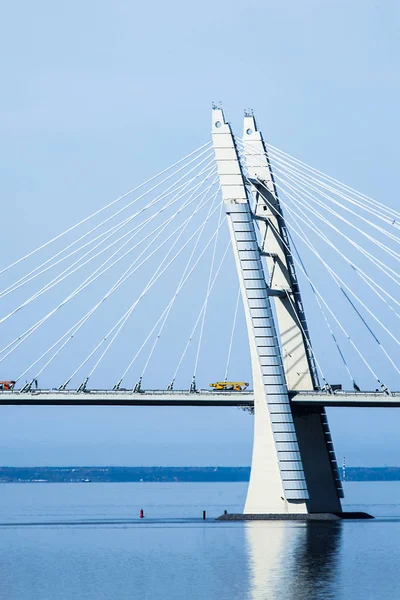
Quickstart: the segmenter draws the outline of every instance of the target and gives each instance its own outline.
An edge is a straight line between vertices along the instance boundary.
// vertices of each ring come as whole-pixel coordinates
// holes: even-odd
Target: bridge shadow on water
[[[297,600],[302,597],[308,600],[336,598],[339,570],[338,565],[342,539],[342,525],[338,523],[309,523],[303,524],[248,522],[245,530],[250,580],[250,600],[262,600],[280,598],[287,600]]]

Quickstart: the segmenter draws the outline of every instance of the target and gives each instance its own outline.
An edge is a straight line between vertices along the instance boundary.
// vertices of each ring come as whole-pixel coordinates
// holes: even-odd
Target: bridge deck
[[[33,390],[29,392],[14,391],[0,391],[0,405],[40,405],[93,406],[241,406],[253,406],[253,392],[221,392],[201,391],[194,393],[178,390],[174,391],[154,390],[135,393],[123,390],[89,390],[85,392],[51,390]]]
[[[138,393],[122,390],[113,391],[109,390],[89,390],[85,392],[50,390],[33,390],[29,392],[13,391],[0,391],[0,405],[65,406],[191,406],[216,407],[227,406],[234,407],[242,406],[251,407],[254,403],[253,391],[229,392],[202,390],[192,394],[186,390],[180,391],[149,390]],[[400,407],[400,392],[393,392],[389,395],[381,392],[353,392],[339,391],[331,394],[324,392],[290,392],[292,404],[306,406],[349,407]]]
[[[331,394],[324,392],[300,392],[292,396],[291,400],[293,404],[299,404],[305,406],[345,407],[373,407],[377,408],[394,407],[400,408],[400,392],[392,392],[389,394],[382,392],[364,392],[342,391],[338,391]]]

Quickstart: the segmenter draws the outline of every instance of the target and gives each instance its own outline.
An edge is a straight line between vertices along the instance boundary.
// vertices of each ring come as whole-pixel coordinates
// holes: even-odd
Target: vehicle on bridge
[[[16,382],[11,380],[9,381],[0,381],[0,391],[8,391],[13,390],[14,387]]]
[[[243,382],[224,382],[226,381],[222,382],[210,383],[209,386],[219,391],[242,391],[246,389],[249,385],[249,383]]]

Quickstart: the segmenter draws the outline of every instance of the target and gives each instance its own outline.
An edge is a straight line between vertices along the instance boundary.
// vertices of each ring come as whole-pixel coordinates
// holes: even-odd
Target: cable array
[[[246,172],[246,156],[251,156],[252,164],[261,167],[272,163],[274,184],[289,232],[289,240],[284,240],[279,231],[274,234],[292,256],[303,279],[308,282],[319,312],[322,316],[333,344],[355,389],[359,388],[352,373],[355,362],[350,356],[353,350],[381,389],[388,390],[377,374],[371,347],[377,347],[397,376],[400,372],[396,359],[400,335],[397,320],[400,316],[397,286],[400,278],[397,263],[400,256],[398,249],[400,214],[396,210],[384,205],[270,145],[266,145],[264,156],[255,153],[253,145],[237,138],[243,168]],[[256,176],[258,194],[274,215],[278,216],[278,209],[270,202],[267,184]],[[251,192],[255,190],[249,177],[246,182]],[[323,380],[320,362],[316,361]],[[303,336],[307,345],[307,337],[303,330]],[[289,243],[296,252],[292,253]]]
[[[175,380],[194,391],[181,368],[185,361],[192,362],[192,373],[203,367],[211,332],[210,325],[218,307],[209,302],[229,253],[229,242],[213,151],[209,142],[128,192],[0,270],[0,326],[3,335],[0,350],[0,367],[3,380],[12,379],[18,389],[27,392],[38,387],[55,387],[63,391],[74,390],[84,392],[100,383],[104,388],[141,390],[143,379],[150,368],[158,373],[164,389],[173,387]],[[181,318],[181,312],[187,312],[187,324],[195,316],[195,328],[183,353],[180,340],[184,340],[186,327]],[[163,367],[157,366],[158,354],[169,355]],[[226,334],[222,339],[221,357],[231,323],[226,320]],[[230,271],[232,282],[237,277],[231,260]],[[171,328],[181,334],[171,341]],[[222,358],[219,373],[223,374]]]
[[[195,393],[208,377],[227,382],[229,372],[245,368],[232,379],[249,380],[250,360],[243,360],[243,348],[249,344],[242,342],[239,362],[233,351],[246,334],[236,273],[212,146],[208,142],[162,171],[0,269],[0,367],[2,380],[14,380],[18,390],[30,391],[38,386],[85,392],[99,385],[105,389],[142,391],[147,387],[154,388],[154,378],[162,389],[170,391],[180,386]],[[255,155],[251,145],[236,139],[250,201],[263,202],[282,224],[282,210],[287,228],[267,222],[298,270],[307,306],[314,306],[310,329],[324,326],[326,335],[318,331],[312,346],[305,316],[298,308],[298,298],[286,291],[288,305],[296,318],[310,362],[328,392],[334,368],[325,359],[335,353],[355,390],[359,390],[361,378],[389,393],[389,387],[383,380],[400,374],[398,361],[400,302],[398,298],[400,249],[400,212],[344,184],[269,144],[265,148],[265,156]],[[248,175],[246,156],[273,167],[275,192],[279,195],[279,204],[272,204],[266,182]]]

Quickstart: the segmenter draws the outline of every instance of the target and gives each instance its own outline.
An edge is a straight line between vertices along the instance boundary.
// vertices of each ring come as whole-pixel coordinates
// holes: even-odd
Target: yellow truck
[[[243,382],[227,382],[223,381],[223,382],[210,383],[209,386],[219,391],[242,391],[246,389],[249,385],[249,383]]]

